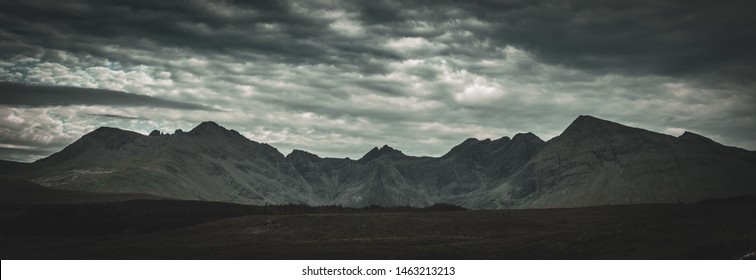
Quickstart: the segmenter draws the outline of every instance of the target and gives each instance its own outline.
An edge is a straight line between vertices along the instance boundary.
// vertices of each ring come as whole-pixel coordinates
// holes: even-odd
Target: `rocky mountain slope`
[[[174,134],[148,136],[112,128],[99,128],[57,153],[34,163],[36,171],[29,175],[35,183],[62,189],[97,192],[140,193],[183,199],[194,199],[255,204],[279,204],[288,203],[319,204],[323,203],[288,161],[274,147],[248,140],[236,131],[226,129],[212,122],[205,122],[188,132],[178,131]]]
[[[510,206],[527,207],[571,207],[607,204],[629,204],[671,202],[691,202],[707,198],[756,194],[756,152],[724,146],[702,136],[687,132],[679,137],[675,137],[626,126],[588,116],[580,116],[562,134],[549,141],[546,147],[530,161],[524,165],[507,181],[485,195],[477,205],[494,208]]]
[[[705,137],[687,132],[679,137],[675,137],[626,126],[588,116],[580,116],[560,135],[546,142],[529,132],[493,140],[467,139],[441,157],[413,157],[387,146],[372,149],[358,160],[325,158],[298,149],[285,156],[271,146],[247,139],[235,131],[226,129],[212,122],[205,122],[188,132],[177,131],[173,134],[153,133],[149,136],[113,128],[100,128],[86,135],[61,151],[37,162],[21,166],[8,163],[1,166],[13,166],[13,171],[0,172],[31,180],[39,184],[60,189],[96,192],[141,193],[165,197],[258,204],[299,203],[313,205],[342,205],[346,206],[395,205],[427,206],[436,203],[449,203],[472,208],[513,208],[572,207],[596,205],[671,202],[689,202],[704,199],[756,194],[756,152],[721,145]]]

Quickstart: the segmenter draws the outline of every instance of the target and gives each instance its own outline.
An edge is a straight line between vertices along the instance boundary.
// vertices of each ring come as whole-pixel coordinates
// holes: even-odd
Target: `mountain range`
[[[373,205],[390,206],[426,206],[439,203],[447,203],[474,209],[578,207],[600,205],[692,202],[707,199],[756,194],[756,152],[722,145],[703,136],[688,132],[676,137],[627,126],[589,116],[579,116],[561,134],[547,142],[532,133],[522,133],[493,140],[467,139],[440,157],[414,157],[388,146],[373,148],[358,160],[321,157],[298,149],[285,156],[270,145],[256,142],[212,122],[204,122],[187,132],[179,130],[172,134],[154,132],[149,135],[113,128],[101,127],[85,135],[59,152],[33,163],[0,162],[0,175],[24,179],[54,189],[106,193],[128,193],[180,199],[218,201],[260,205],[273,204],[339,205],[357,207]]]

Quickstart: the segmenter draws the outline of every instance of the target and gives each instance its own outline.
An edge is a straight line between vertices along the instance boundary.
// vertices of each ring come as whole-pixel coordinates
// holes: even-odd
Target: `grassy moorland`
[[[134,200],[130,201],[64,204],[0,204],[0,258],[5,259],[327,259],[736,259],[756,249],[756,204],[750,199],[735,199],[693,204],[656,204],[557,209],[519,210],[464,210],[446,205],[420,209],[407,207],[354,209],[338,207],[312,207],[297,205],[271,206],[251,206],[225,203],[167,200]]]

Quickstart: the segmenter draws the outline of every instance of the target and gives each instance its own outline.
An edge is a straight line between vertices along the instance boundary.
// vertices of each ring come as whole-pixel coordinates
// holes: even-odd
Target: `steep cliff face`
[[[62,189],[96,192],[139,193],[168,197],[259,204],[300,203],[314,205],[335,204],[347,206],[394,205],[426,206],[436,203],[449,203],[471,208],[533,207],[572,207],[596,205],[669,202],[684,202],[756,193],[756,153],[719,144],[705,137],[688,132],[677,138],[587,116],[580,116],[559,136],[545,142],[530,132],[493,140],[467,139],[441,157],[414,157],[388,146],[373,148],[358,160],[325,158],[298,149],[285,156],[273,147],[247,139],[235,131],[226,129],[213,122],[204,122],[190,131],[171,134],[153,133],[149,136],[113,128],[98,128],[59,152],[32,164],[22,165],[7,162],[2,164],[6,174],[16,173],[39,184]]]

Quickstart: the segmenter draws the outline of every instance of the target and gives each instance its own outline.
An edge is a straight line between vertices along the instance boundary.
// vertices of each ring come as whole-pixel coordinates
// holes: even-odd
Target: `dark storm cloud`
[[[467,137],[496,137],[531,131],[546,139],[558,134],[575,116],[588,114],[671,134],[690,129],[729,144],[756,148],[756,84],[752,78],[756,72],[756,22],[750,18],[755,5],[750,1],[611,1],[589,0],[557,1],[329,1],[88,1],[0,0],[0,81],[42,85],[90,88],[86,97],[70,88],[47,88],[63,95],[4,95],[0,112],[8,137],[0,142],[20,146],[59,145],[73,141],[89,128],[105,124],[144,131],[181,128],[209,119],[239,130],[251,138],[287,148],[312,148],[332,156],[359,156],[374,145],[389,144],[414,155],[441,154]],[[108,105],[210,110],[205,103],[228,111],[182,112],[144,108],[54,108],[33,106]],[[23,127],[34,128],[23,135],[42,135],[33,142],[16,131]],[[150,95],[131,96],[127,92]]]
[[[236,58],[253,60],[262,59],[293,63],[360,64],[370,58],[398,58],[396,55],[361,41],[354,43],[339,39],[339,35],[329,31],[330,20],[296,11],[296,6],[308,3],[292,3],[284,1],[254,1],[250,3],[187,1],[77,1],[52,5],[43,1],[4,1],[0,6],[4,12],[0,18],[0,24],[5,32],[0,35],[4,42],[0,46],[6,55],[14,53],[36,53],[39,47],[105,56],[112,55],[102,46],[115,45],[137,49],[154,50],[165,48],[189,49],[198,53],[233,53]],[[376,68],[365,62],[369,72]]]
[[[63,87],[32,85],[13,83],[0,82],[0,104],[10,106],[33,107],[65,106],[82,105],[128,106],[165,108],[191,110],[219,111],[218,110],[204,105],[169,100],[153,97],[124,92],[110,90],[70,87]]]
[[[572,1],[447,1],[417,2],[409,7],[392,1],[372,1],[362,9],[361,18],[367,22],[394,27],[388,30],[402,30],[408,19],[427,21],[437,25],[449,20],[450,10],[457,11],[457,17],[468,16],[489,24],[486,28],[466,27],[479,38],[490,38],[500,44],[508,44],[532,51],[545,61],[598,71],[608,71],[633,74],[692,75],[707,73],[713,68],[725,71],[721,76],[732,76],[739,79],[753,76],[756,59],[756,22],[752,20],[752,12],[756,7],[754,1],[622,1],[576,0]],[[406,11],[421,11],[412,14]]]
[[[481,20],[500,23],[491,31],[491,37],[534,52],[547,62],[556,63],[587,69],[644,75],[652,74],[671,75],[698,75],[708,73],[717,68],[718,76],[742,79],[754,73],[756,41],[756,23],[752,19],[752,12],[756,6],[753,1],[565,1],[528,4],[512,7],[486,3],[479,6],[470,7]]]
[[[110,44],[138,49],[153,49],[167,47],[190,49],[200,53],[237,52],[249,54],[251,58],[273,60],[290,63],[322,63],[349,66],[365,66],[368,72],[378,69],[369,59],[398,60],[403,55],[376,45],[376,38],[420,37],[457,44],[445,50],[445,54],[480,57],[480,50],[468,54],[470,44],[477,40],[490,40],[499,45],[511,45],[531,51],[544,61],[600,72],[606,71],[639,75],[710,75],[710,69],[718,69],[716,76],[749,83],[756,64],[756,27],[751,14],[756,6],[753,1],[611,1],[587,0],[563,1],[524,1],[380,1],[323,3],[304,1],[205,2],[201,1],[69,1],[53,5],[44,1],[4,1],[0,5],[3,42],[0,46],[6,55],[26,51],[34,52],[39,47],[105,55],[102,45]],[[325,17],[317,14],[328,8],[338,8],[354,14],[369,36],[345,37],[328,26],[344,15]],[[448,31],[463,30],[473,33],[475,38],[439,38]],[[417,24],[427,24],[429,28],[417,29]]]

